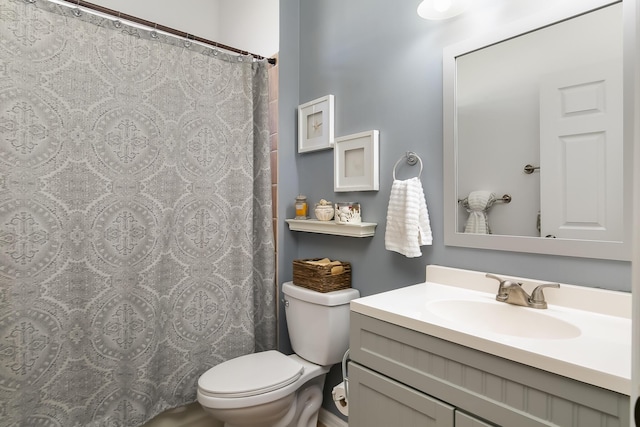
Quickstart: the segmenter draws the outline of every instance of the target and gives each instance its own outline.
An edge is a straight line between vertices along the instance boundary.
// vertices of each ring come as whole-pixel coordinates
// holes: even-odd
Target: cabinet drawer
[[[453,407],[359,365],[352,362],[349,365],[349,427],[454,427],[454,411]]]

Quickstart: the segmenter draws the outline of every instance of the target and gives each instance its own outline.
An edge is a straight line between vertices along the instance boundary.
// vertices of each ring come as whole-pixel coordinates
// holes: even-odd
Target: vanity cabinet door
[[[351,361],[349,367],[349,427],[454,427],[454,407],[437,400],[368,369]]]

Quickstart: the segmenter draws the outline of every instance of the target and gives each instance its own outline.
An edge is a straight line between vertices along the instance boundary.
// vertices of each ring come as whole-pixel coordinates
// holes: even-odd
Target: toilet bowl
[[[302,427],[317,426],[317,413],[322,403],[322,392],[325,376],[330,367],[316,365],[307,361],[296,355],[287,356],[276,351],[268,351],[240,357],[229,361],[232,366],[219,365],[211,369],[201,376],[198,382],[198,400],[202,407],[215,418],[224,422],[226,427],[245,426]],[[242,377],[230,382],[231,372],[239,372]]]
[[[285,312],[292,347],[296,354],[286,355],[274,350],[246,355],[222,363],[206,371],[198,380],[197,399],[204,410],[217,419],[224,422],[226,427],[316,427],[318,412],[322,404],[325,377],[332,365],[340,362],[348,346],[349,314],[349,301],[359,296],[359,291],[352,289],[322,293],[285,283],[282,290],[285,295]]]

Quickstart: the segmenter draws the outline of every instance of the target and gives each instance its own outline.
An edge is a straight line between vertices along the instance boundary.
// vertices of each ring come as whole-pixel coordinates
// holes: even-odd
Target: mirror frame
[[[444,245],[450,246],[579,257],[631,261],[632,226],[634,111],[634,98],[635,86],[634,67],[635,55],[633,51],[635,31],[635,13],[632,0],[581,0],[553,8],[548,11],[505,25],[490,33],[481,35],[444,48],[443,53],[443,140],[444,168]],[[622,1],[623,9],[623,148],[624,152],[623,179],[625,186],[623,190],[623,228],[628,231],[623,242],[564,239],[549,239],[538,237],[501,235],[468,234],[457,232],[458,199],[457,194],[457,169],[456,94],[456,58],[460,56],[566,20]]]

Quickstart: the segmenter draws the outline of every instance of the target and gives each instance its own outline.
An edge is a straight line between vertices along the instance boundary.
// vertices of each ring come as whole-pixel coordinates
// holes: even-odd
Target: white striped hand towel
[[[419,178],[415,177],[407,180],[393,180],[387,214],[387,221],[385,235],[385,249],[402,254],[409,258],[420,257],[422,254],[419,246],[432,244],[432,235],[427,207],[423,189]]]

